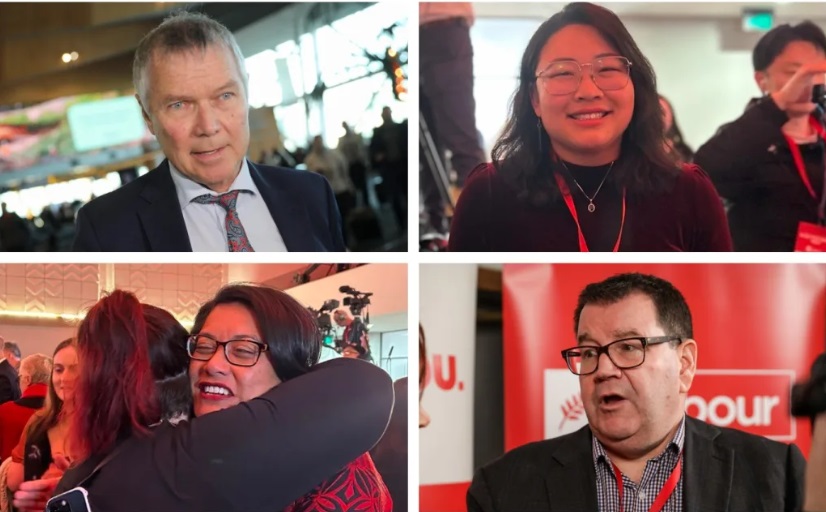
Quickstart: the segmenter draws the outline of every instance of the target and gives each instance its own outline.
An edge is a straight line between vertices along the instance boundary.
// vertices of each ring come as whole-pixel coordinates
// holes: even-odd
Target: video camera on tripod
[[[351,313],[356,317],[360,316],[363,309],[371,303],[370,298],[374,293],[366,293],[356,290],[349,286],[344,285],[339,288],[340,292],[348,296],[343,299],[343,305],[348,307]]]
[[[314,315],[320,333],[322,336],[323,344],[332,346],[332,344],[334,330],[330,315],[330,313],[338,308],[340,304],[338,300],[334,299],[331,299],[324,302],[321,307],[317,310],[311,307],[306,308]]]

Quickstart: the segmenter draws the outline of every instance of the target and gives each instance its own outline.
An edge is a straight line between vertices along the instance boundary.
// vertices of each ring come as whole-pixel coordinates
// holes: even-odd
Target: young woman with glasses
[[[730,251],[731,241],[722,204],[707,175],[696,166],[681,166],[666,150],[664,128],[653,69],[617,16],[605,8],[586,3],[572,3],[543,23],[531,38],[521,61],[518,85],[504,132],[493,148],[492,163],[478,167],[467,182],[457,206],[451,230],[449,248],[456,251]]]

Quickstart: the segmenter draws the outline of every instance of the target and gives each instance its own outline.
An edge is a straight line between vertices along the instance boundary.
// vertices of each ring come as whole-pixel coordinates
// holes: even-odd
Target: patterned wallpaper
[[[13,312],[80,315],[97,300],[103,291],[119,288],[134,292],[140,300],[166,309],[183,322],[192,322],[200,304],[211,298],[215,291],[226,282],[227,270],[226,265],[214,264],[0,264],[0,311]]]

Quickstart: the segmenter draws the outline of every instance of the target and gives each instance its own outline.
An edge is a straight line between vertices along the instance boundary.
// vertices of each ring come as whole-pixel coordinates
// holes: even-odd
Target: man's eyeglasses
[[[673,341],[682,342],[682,338],[674,336],[660,336],[656,337],[643,337],[627,338],[614,341],[603,346],[579,346],[563,350],[562,355],[570,371],[576,375],[587,375],[597,371],[600,357],[603,353],[607,354],[613,365],[620,369],[629,369],[637,367],[643,364],[645,360],[646,347]]]
[[[223,347],[225,356],[228,362],[233,365],[244,367],[255,366],[262,352],[268,350],[268,346],[260,341],[250,338],[238,338],[226,341],[220,341],[207,334],[197,334],[189,337],[187,341],[187,351],[190,358],[201,361],[209,361],[221,345]]]
[[[573,93],[579,88],[583,74],[583,68],[590,67],[590,74],[597,87],[603,91],[620,90],[628,84],[632,62],[623,56],[610,56],[596,59],[589,63],[580,63],[574,60],[560,60],[550,63],[548,67],[536,74],[534,78],[543,80],[545,91],[550,95],[564,95]]]

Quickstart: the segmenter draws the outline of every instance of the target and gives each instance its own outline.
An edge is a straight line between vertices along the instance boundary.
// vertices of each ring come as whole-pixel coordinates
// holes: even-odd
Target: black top
[[[19,387],[18,376],[17,372],[8,360],[3,360],[0,364],[0,404],[10,401],[18,400],[21,396],[21,391]]]
[[[28,436],[25,443],[23,464],[24,468],[24,480],[27,481],[39,479],[47,470],[53,461],[50,442],[47,431],[43,431],[32,436]]]
[[[562,198],[544,206],[535,206],[517,197],[517,192],[491,164],[483,164],[472,172],[459,198],[450,232],[449,251],[579,251],[577,227]],[[731,251],[731,241],[722,204],[707,175],[697,166],[688,165],[683,167],[670,188],[662,193],[636,197],[629,194],[626,201],[626,217],[619,251]],[[593,196],[608,167],[588,168],[567,164],[572,174],[566,177],[578,214],[580,224],[590,251],[611,251],[616,243],[621,221],[621,192],[610,173],[603,187],[594,200],[596,210],[592,213],[587,210],[588,200],[572,181],[574,175],[587,195]]]
[[[783,125],[789,120],[785,112],[779,109],[769,96],[756,102],[738,119],[720,129],[695,155],[695,162],[708,172],[720,194],[731,203],[728,213],[728,219],[736,251],[793,251],[799,221],[817,222],[819,202],[822,194],[824,179],[824,161],[820,144],[805,144],[799,145],[808,177],[817,197],[813,198],[805,186],[797,169],[787,142],[781,130]]]
[[[280,510],[371,448],[380,438],[388,422],[393,402],[392,382],[388,374],[376,366],[356,360],[336,359],[316,366],[310,373],[283,383],[256,399],[173,426],[165,423],[153,429],[151,435],[132,438],[123,442],[118,453],[85,485],[93,512],[131,512],[164,511],[187,512]],[[55,492],[60,493],[74,487],[87,476],[103,457],[89,459],[65,473]]]

